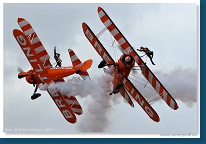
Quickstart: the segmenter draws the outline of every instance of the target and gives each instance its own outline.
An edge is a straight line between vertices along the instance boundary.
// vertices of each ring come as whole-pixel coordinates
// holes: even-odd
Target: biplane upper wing
[[[82,23],[82,25],[83,31],[85,35],[90,42],[97,52],[102,58],[103,59],[108,63],[106,64],[109,64],[115,63],[111,56],[109,54],[103,46],[98,39],[94,34],[86,23]],[[109,65],[109,66],[110,67],[112,65]]]
[[[178,106],[175,100],[174,99],[165,88],[153,73],[143,61],[126,39],[113,22],[103,9],[100,7],[98,7],[98,12],[100,19],[116,40],[126,53],[130,53],[134,58],[137,64],[140,66],[142,73],[149,82],[157,92],[168,105],[169,106],[173,109],[175,110],[178,109]]]
[[[50,58],[47,52],[37,35],[29,22],[22,18],[18,18],[18,23],[22,30],[29,40],[31,44],[33,47],[33,48],[41,61],[44,65],[45,68],[51,68],[52,66],[49,59],[50,59]]]
[[[17,29],[14,29],[13,32],[13,34],[15,38],[19,44],[28,60],[33,68],[35,70],[42,82],[44,82],[44,80],[48,78],[44,77],[41,77],[41,74],[46,74],[47,72],[47,71],[43,65],[43,64],[40,59],[39,56],[40,55],[37,55],[33,47],[25,34],[21,31]]]
[[[83,23],[82,25],[84,33],[87,38],[93,46],[98,53],[102,58],[103,59],[108,63],[106,64],[110,64],[115,63],[114,61],[107,51],[103,46],[98,39],[91,30],[86,23]],[[129,104],[133,107],[134,107],[134,105],[132,101],[127,93],[124,88],[121,88],[120,92],[121,94]],[[109,68],[112,65],[108,65]]]
[[[130,81],[127,77],[124,77],[123,80],[125,90],[129,92],[129,93],[137,102],[147,114],[150,118],[156,122],[159,122],[160,120],[158,115],[155,111],[150,105],[144,98],[141,94]]]

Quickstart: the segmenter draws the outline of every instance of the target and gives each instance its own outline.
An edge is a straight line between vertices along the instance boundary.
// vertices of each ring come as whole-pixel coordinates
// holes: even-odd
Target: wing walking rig
[[[122,48],[124,52],[124,53],[117,62],[115,62],[101,43],[86,23],[82,23],[82,25],[83,31],[86,37],[95,49],[100,56],[102,57],[103,61],[101,61],[98,67],[103,69],[104,65],[110,67],[105,71],[108,73],[112,75],[113,77],[113,92],[109,95],[115,94],[119,92],[129,104],[133,107],[134,107],[133,103],[130,97],[131,95],[146,113],[153,121],[158,122],[160,121],[159,117],[155,111],[137,89],[130,81],[128,78],[130,72],[135,63],[136,62],[140,68],[142,73],[144,76],[156,91],[162,99],[166,102],[168,106],[177,111],[178,107],[178,106],[175,100],[174,99],[165,88],[162,84],[144,62],[141,58],[136,52],[113,22],[104,10],[100,7],[98,7],[98,13],[99,17],[102,22]]]
[[[52,82],[65,82],[63,78],[76,73],[80,75],[83,79],[87,80],[91,80],[87,71],[92,64],[92,59],[88,60],[83,63],[81,62],[73,51],[74,50],[68,49],[68,50],[73,66],[61,67],[52,67],[49,55],[32,27],[29,22],[22,18],[18,18],[18,23],[22,31],[15,29],[13,30],[13,34],[32,67],[32,69],[24,73],[19,67],[20,74],[19,72],[18,77],[20,79],[25,77],[28,83],[32,84],[36,87],[33,94],[31,97],[32,101],[42,95],[36,92],[40,84],[48,84]],[[66,120],[71,123],[76,123],[76,118],[75,114],[80,115],[83,113],[82,108],[76,98],[73,96],[67,97],[69,96],[64,95],[59,91],[51,89],[47,89],[47,91],[50,95],[54,102],[57,106]]]

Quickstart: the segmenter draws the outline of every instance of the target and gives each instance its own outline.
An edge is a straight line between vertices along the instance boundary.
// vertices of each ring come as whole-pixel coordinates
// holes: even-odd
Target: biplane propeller
[[[98,68],[104,68],[105,73],[112,75],[113,77],[112,84],[113,82],[113,90],[110,94],[110,95],[118,93],[120,93],[129,104],[133,107],[134,107],[134,105],[130,97],[131,95],[142,108],[150,118],[156,122],[159,122],[160,120],[158,115],[148,102],[137,89],[130,81],[128,77],[135,63],[137,63],[143,75],[157,92],[162,99],[174,110],[178,109],[178,106],[176,102],[173,98],[148,67],[146,64],[136,52],[119,30],[103,9],[100,7],[98,7],[98,12],[100,19],[105,26],[113,36],[118,43],[122,50],[121,50],[123,54],[117,62],[115,62],[101,43],[95,34],[94,34],[86,23],[82,23],[82,25],[83,31],[86,37],[95,49],[97,52],[102,58],[103,59],[98,66]],[[108,66],[107,70],[103,67]],[[99,33],[98,36],[99,38]]]
[[[58,63],[59,67],[53,67],[50,62],[50,58],[46,50],[37,36],[34,30],[30,24],[26,20],[22,18],[18,18],[18,23],[22,30],[14,29],[13,34],[32,67],[33,68],[25,73],[21,68],[16,69],[19,71],[18,78],[20,79],[25,78],[28,83],[36,86],[33,94],[31,97],[32,101],[42,95],[40,93],[36,93],[38,88],[40,84],[48,84],[52,82],[56,83],[57,82],[65,82],[63,78],[69,76],[73,74],[78,74],[85,80],[91,80],[87,71],[91,67],[92,63],[91,58],[83,63],[81,62],[73,51],[74,50],[68,49],[68,50],[73,66],[60,67],[62,65]],[[82,109],[76,98],[73,96],[68,96],[63,94],[62,95],[60,91],[48,88],[47,91],[50,95],[66,120],[71,123],[76,123],[76,118],[75,114],[82,115]],[[54,50],[56,51],[56,46]],[[57,60],[59,61],[59,57]]]

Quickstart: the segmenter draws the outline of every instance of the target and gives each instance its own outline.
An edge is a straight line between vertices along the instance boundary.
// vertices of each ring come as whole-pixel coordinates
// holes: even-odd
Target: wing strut
[[[162,98],[167,104],[169,106],[173,109],[175,110],[178,109],[178,106],[175,100],[174,99],[165,88],[153,73],[147,66],[141,58],[136,52],[127,40],[116,26],[104,10],[100,7],[98,7],[98,12],[100,19],[105,26],[113,36],[122,48],[126,53],[130,53],[134,58],[136,63],[140,66],[142,73],[144,76],[146,78],[156,91]]]

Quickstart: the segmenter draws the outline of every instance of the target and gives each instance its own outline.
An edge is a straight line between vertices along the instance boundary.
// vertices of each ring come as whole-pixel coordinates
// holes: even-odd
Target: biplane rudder
[[[91,66],[93,61],[90,59],[86,61],[83,63],[81,61],[74,52],[73,50],[69,49],[68,50],[71,60],[72,63],[74,68],[77,69],[77,74],[79,74],[84,80],[91,81],[91,79],[88,72],[87,73],[87,68],[88,70]]]

